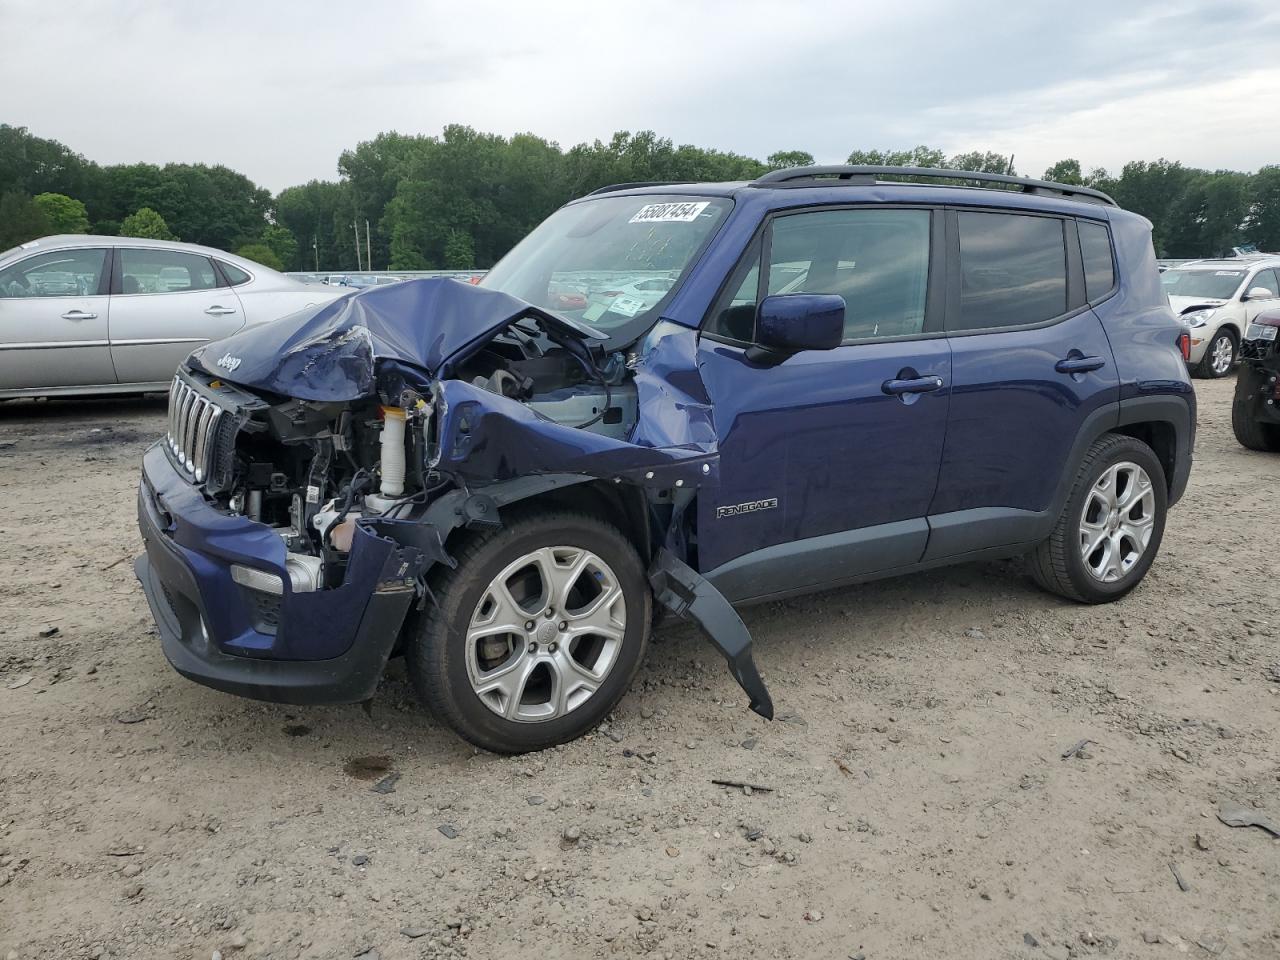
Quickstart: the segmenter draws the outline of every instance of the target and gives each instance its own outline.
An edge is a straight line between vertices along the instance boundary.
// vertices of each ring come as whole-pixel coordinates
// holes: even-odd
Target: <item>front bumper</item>
[[[145,453],[137,516],[147,551],[135,561],[135,570],[154,616],[165,656],[179,673],[204,685],[252,698],[285,703],[351,703],[371,698],[416,592],[413,583],[426,565],[420,550],[405,548],[363,524],[358,525],[345,581],[334,589],[292,594],[284,567],[284,543],[270,528],[249,519],[220,513],[174,469],[159,443]],[[261,597],[231,580],[231,564],[245,564],[281,576],[284,587],[274,625],[262,622]]]

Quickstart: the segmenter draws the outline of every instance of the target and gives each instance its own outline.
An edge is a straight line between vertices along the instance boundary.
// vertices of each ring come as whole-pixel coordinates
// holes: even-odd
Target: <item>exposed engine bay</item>
[[[205,451],[199,451],[201,415],[187,435],[192,457],[213,457],[217,462],[209,472],[205,491],[229,514],[245,516],[276,529],[288,547],[291,588],[296,593],[341,585],[358,518],[410,520],[420,515],[430,501],[457,485],[457,480],[440,470],[439,411],[445,402],[436,384],[401,385],[400,392],[348,402],[304,400],[228,391],[217,378],[201,383],[187,374],[188,383],[238,398],[236,409],[226,411],[238,429],[217,431]],[[622,440],[637,422],[637,393],[622,353],[596,355],[565,345],[565,334],[532,316],[513,322],[456,368],[454,378],[497,396],[516,401],[554,424]],[[171,434],[170,446],[176,453],[184,442]],[[230,449],[215,449],[230,440]]]

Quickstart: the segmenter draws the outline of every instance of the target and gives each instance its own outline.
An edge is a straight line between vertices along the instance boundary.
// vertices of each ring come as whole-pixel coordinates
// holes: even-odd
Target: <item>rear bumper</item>
[[[135,561],[135,570],[156,622],[164,654],[179,673],[206,686],[256,699],[295,704],[357,702],[372,696],[415,594],[412,579],[403,575],[405,556],[394,541],[358,526],[345,582],[336,588],[309,593],[291,593],[287,574],[274,625],[265,623],[253,592],[231,581],[230,566],[236,562],[283,575],[283,543],[271,529],[246,518],[229,516],[216,510],[174,470],[158,444],[146,452],[137,516],[147,551]]]

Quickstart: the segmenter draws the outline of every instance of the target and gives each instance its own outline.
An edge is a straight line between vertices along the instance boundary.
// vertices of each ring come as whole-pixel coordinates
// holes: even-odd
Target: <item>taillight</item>
[[[1189,332],[1183,332],[1178,337],[1178,346],[1185,362],[1189,362],[1191,354],[1191,338]]]

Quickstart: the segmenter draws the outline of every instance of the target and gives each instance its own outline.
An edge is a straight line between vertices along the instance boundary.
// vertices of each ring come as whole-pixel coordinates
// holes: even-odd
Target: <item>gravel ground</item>
[[[771,724],[753,715],[715,652],[686,627],[660,634],[630,693],[605,727],[575,744],[519,759],[475,753],[415,706],[401,666],[394,663],[373,708],[286,708],[242,700],[188,683],[165,664],[129,562],[141,545],[132,519],[139,455],[164,424],[161,400],[0,404],[0,790],[0,958],[256,958],[597,957],[995,958],[1280,956],[1280,843],[1257,828],[1229,829],[1215,818],[1220,801],[1259,806],[1280,822],[1280,597],[1274,517],[1280,457],[1243,451],[1229,435],[1230,381],[1198,382],[1202,422],[1190,491],[1171,516],[1162,553],[1143,586],[1126,601],[1094,609],[1041,594],[1016,562],[973,565],[750,609],[744,615],[781,717]],[[750,792],[713,785],[718,778],[769,787]]]

